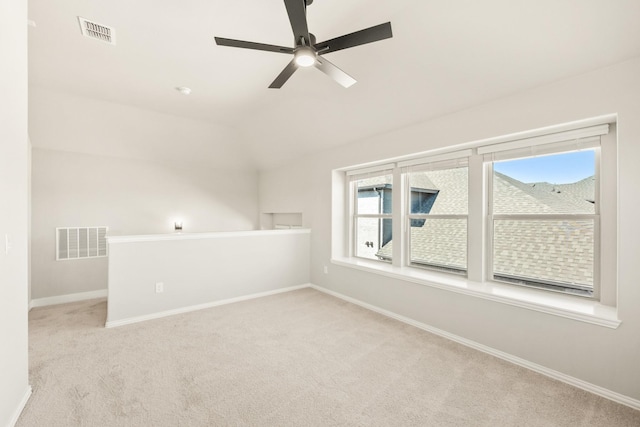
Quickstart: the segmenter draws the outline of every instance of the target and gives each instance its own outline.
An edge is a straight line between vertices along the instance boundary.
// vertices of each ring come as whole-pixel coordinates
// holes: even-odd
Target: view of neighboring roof
[[[381,175],[364,178],[359,178],[357,182],[358,184],[358,188],[370,187],[375,186],[381,186],[392,185],[393,177],[390,173],[386,175]]]
[[[528,278],[534,281],[573,284],[589,287],[593,286],[594,239],[593,220],[534,220],[504,219],[494,221],[494,274],[506,277]],[[494,177],[494,214],[594,214],[595,181],[593,176],[571,184],[523,183],[506,175],[495,172]],[[426,219],[423,226],[411,226],[411,262],[461,271],[466,270],[466,252],[467,234],[466,219],[434,219]],[[411,186],[436,191],[437,196],[429,214],[467,214],[467,168],[458,168],[415,173],[411,179]],[[375,254],[382,259],[391,259],[393,240]]]
[[[429,213],[435,215],[458,214],[468,214],[468,170],[466,167],[411,173],[409,183],[411,188],[433,190],[437,190],[438,194],[434,204]]]
[[[575,183],[556,185],[544,182],[526,184],[506,175],[496,172],[494,180],[494,214],[554,214],[594,214],[594,206],[595,182],[594,177],[589,177]]]

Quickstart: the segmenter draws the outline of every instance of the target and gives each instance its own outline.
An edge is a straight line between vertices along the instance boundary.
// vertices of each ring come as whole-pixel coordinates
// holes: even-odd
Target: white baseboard
[[[185,307],[165,311],[113,321],[106,320],[105,328],[117,327],[140,322],[199,310],[238,302],[273,295],[297,290],[310,287],[310,283],[301,285],[284,288],[258,293],[227,299],[221,300]]]
[[[36,307],[40,307],[61,304],[66,303],[86,300],[107,297],[107,289],[85,292],[49,297],[34,299],[30,301],[29,305],[29,309]]]
[[[635,399],[599,386],[562,373],[476,342],[414,320],[356,299],[322,287],[310,283],[311,288],[370,310],[450,340],[499,358],[584,390],[640,411],[640,400]]]
[[[29,384],[19,404],[11,418],[8,423],[7,427],[14,427],[18,420],[32,393],[32,388]]]

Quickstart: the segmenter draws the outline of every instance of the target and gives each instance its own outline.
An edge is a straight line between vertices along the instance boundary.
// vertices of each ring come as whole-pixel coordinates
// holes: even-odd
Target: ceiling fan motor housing
[[[312,47],[313,46],[316,44],[316,36],[314,34],[310,33],[309,34],[309,38],[310,38],[309,43]]]

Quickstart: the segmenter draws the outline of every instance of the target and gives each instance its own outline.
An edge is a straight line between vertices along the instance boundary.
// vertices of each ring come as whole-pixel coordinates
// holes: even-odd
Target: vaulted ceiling
[[[494,100],[524,90],[606,66],[640,55],[640,2],[636,0],[457,0],[447,1],[315,0],[307,12],[310,30],[321,41],[391,20],[394,37],[390,39],[328,54],[327,58],[359,81],[347,90],[313,68],[299,70],[280,90],[267,87],[290,60],[288,55],[216,46],[214,36],[290,46],[294,43],[283,0],[61,0],[30,0],[29,17],[37,25],[29,31],[30,86],[107,101],[193,119],[232,128],[238,133],[244,151],[261,168],[272,167],[280,162]],[[80,16],[116,28],[116,46],[83,37],[76,17]],[[179,85],[192,88],[191,96],[183,96],[174,89]]]

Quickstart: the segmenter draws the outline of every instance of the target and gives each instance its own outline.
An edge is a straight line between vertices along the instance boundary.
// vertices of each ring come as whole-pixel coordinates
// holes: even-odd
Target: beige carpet
[[[640,412],[612,402],[321,293],[306,289],[112,329],[103,329],[107,302],[98,300],[35,309],[30,312],[30,379],[34,391],[17,426],[434,426],[640,426]]]

